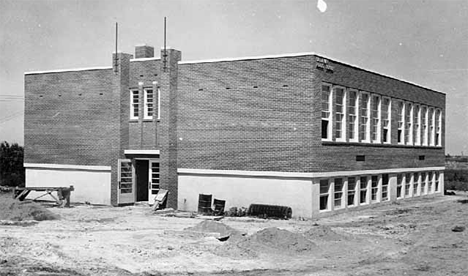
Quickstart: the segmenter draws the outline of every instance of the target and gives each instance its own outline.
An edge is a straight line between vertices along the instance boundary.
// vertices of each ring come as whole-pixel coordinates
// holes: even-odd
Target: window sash
[[[140,103],[139,92],[138,90],[130,90],[130,119],[138,119],[139,117],[139,107]]]
[[[152,89],[145,89],[144,92],[144,119],[153,119],[153,117],[155,109],[155,99],[154,90]]]

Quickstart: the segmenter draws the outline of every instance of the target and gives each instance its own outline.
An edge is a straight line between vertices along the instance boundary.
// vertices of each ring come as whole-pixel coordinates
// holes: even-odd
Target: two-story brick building
[[[197,210],[199,193],[212,194],[215,198],[226,199],[226,206],[246,206],[257,203],[292,206],[294,216],[313,217],[322,213],[411,197],[443,193],[445,113],[445,94],[311,53],[259,57],[196,61],[181,61],[181,52],[171,49],[161,51],[161,58],[154,58],[152,46],[137,46],[135,56],[119,53],[112,55],[112,67],[63,70],[25,73],[25,161],[27,186],[75,186],[72,200],[117,205],[152,200],[161,187],[169,190],[168,206],[184,210]]]

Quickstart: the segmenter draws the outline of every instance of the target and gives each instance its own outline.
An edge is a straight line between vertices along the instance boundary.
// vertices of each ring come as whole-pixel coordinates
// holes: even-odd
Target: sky
[[[468,154],[468,0],[324,0],[328,6],[324,13],[317,8],[317,0],[166,0],[162,1],[124,0],[13,0],[0,0],[0,141],[24,143],[24,72],[73,68],[112,66],[112,53],[115,48],[115,22],[119,22],[119,51],[133,53],[135,45],[145,43],[159,49],[163,46],[163,17],[167,17],[167,45],[182,51],[182,61],[231,57],[256,56],[303,52],[313,52],[376,72],[402,79],[442,92],[446,94],[446,153],[453,155]]]

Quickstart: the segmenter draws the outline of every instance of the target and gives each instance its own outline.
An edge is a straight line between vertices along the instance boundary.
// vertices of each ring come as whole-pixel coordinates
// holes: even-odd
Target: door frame
[[[156,162],[160,163],[159,158],[144,157],[137,157],[135,158],[131,158],[132,162],[133,163],[134,163],[138,160],[139,161],[147,161],[148,163],[148,171],[147,173],[149,177],[147,185],[148,193],[148,201],[151,205],[151,200],[155,201],[154,200],[155,194],[153,197],[151,192],[152,188],[150,183],[152,182],[151,173],[151,162]],[[137,202],[137,195],[136,188],[137,190],[136,171],[135,166],[133,166],[134,171],[133,174],[133,180],[134,198],[134,202]]]

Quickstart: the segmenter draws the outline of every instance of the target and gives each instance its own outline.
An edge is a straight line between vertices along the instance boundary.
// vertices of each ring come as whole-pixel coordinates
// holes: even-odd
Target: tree
[[[24,149],[16,143],[10,145],[7,141],[0,143],[0,185],[11,186],[24,186],[25,178],[25,171],[23,165]]]

